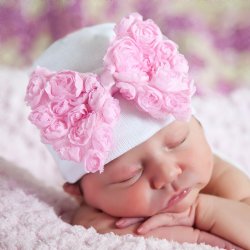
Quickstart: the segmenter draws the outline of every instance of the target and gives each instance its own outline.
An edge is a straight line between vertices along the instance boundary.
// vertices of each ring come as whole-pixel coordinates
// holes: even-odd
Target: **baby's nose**
[[[170,184],[177,179],[177,178],[182,172],[182,170],[176,163],[168,161],[164,162],[165,161],[161,162],[155,165],[155,167],[153,181],[153,187],[156,189],[161,189]]]

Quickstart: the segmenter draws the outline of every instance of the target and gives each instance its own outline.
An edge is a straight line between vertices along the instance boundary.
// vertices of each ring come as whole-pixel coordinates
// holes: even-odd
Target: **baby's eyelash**
[[[142,171],[142,169],[138,169],[133,175],[133,176],[130,177],[120,181],[117,183],[124,183],[128,182],[133,179],[136,178],[136,182],[138,177],[138,179],[139,179],[141,175]]]
[[[179,145],[185,142],[187,138],[187,136],[185,136],[183,140],[179,143]]]
[[[134,178],[136,176],[133,176],[129,178],[121,181],[118,183],[124,183]]]
[[[187,140],[188,136],[187,134],[183,139],[177,141],[171,144],[171,142],[168,146],[167,144],[168,148],[172,149],[177,147],[181,145]]]

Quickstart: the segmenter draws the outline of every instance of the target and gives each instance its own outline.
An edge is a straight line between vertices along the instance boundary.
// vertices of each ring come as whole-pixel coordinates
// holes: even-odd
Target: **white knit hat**
[[[154,134],[162,128],[170,123],[175,120],[172,116],[163,121],[157,121],[151,117],[137,109],[135,109],[133,105],[130,105],[125,101],[121,99],[119,101],[121,109],[121,114],[119,120],[114,129],[114,140],[115,144],[108,156],[104,164],[106,164],[136,146],[150,138]],[[56,161],[64,178],[70,183],[74,183],[87,173],[81,163],[77,163],[73,161],[63,160],[59,156],[51,146],[52,145],[46,144],[53,157]]]
[[[72,70],[80,72],[91,72],[100,73],[103,69],[103,59],[110,45],[110,42],[115,38],[114,28],[115,24],[110,23],[84,28],[76,32],[72,33],[64,38],[57,41],[46,50],[34,64],[36,66],[44,67],[50,70],[56,71],[61,70]],[[120,156],[137,145],[145,141],[162,128],[175,120],[174,116],[170,114],[162,120],[156,119],[146,113],[139,110],[133,102],[126,100],[118,93],[115,97],[119,100],[121,112],[118,122],[115,126],[113,132],[114,142],[114,146],[105,161],[105,164]],[[66,181],[73,183],[80,179],[87,172],[82,163],[78,163],[70,160],[62,160],[51,145],[47,144],[48,148],[56,161]]]

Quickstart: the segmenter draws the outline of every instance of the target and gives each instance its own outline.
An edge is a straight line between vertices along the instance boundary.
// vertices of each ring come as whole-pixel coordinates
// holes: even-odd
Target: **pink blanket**
[[[27,109],[23,101],[24,93],[27,82],[27,70],[20,71],[7,69],[0,69],[0,139],[0,195],[0,249],[219,249],[202,244],[180,244],[166,240],[150,239],[128,235],[122,237],[112,234],[100,235],[92,228],[88,229],[78,226],[71,226],[68,222],[76,203],[62,192],[61,185],[63,181],[51,157],[39,140],[38,132],[27,120]],[[195,106],[199,119],[203,122],[208,138],[214,149],[233,161],[245,172],[250,176],[250,125],[249,121],[250,107],[250,89],[239,89],[228,96],[223,96],[213,93],[205,97],[195,98]]]

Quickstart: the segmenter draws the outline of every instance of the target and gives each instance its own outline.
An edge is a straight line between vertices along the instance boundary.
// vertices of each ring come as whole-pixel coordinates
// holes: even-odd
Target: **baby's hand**
[[[151,230],[164,226],[193,226],[194,222],[195,212],[195,205],[185,211],[181,213],[163,213],[157,214],[147,219],[143,218],[122,218],[116,222],[116,226],[119,228],[124,228],[134,224],[142,221],[145,220],[141,225],[137,228],[137,233],[140,234],[145,234]]]
[[[193,226],[194,222],[195,214],[195,210],[194,205],[187,210],[181,213],[161,213],[153,216],[148,219],[138,227],[137,232],[139,234],[144,234],[156,228],[164,226]]]

